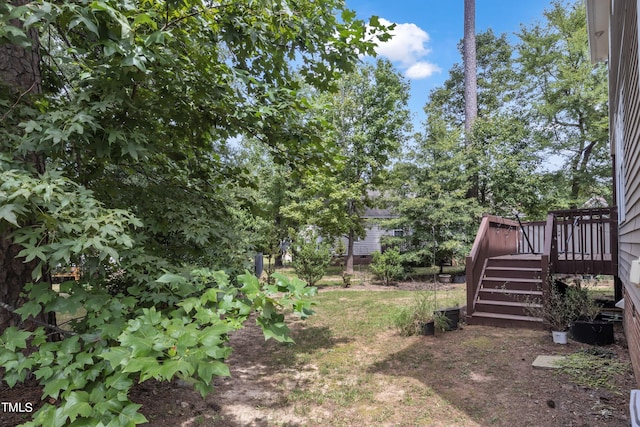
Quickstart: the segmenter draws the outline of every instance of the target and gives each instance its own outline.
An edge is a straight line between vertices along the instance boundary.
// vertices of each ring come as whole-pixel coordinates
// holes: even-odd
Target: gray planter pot
[[[439,282],[444,284],[446,283],[450,283],[451,281],[451,275],[447,274],[439,274],[438,277]]]
[[[421,334],[427,336],[436,334],[435,333],[435,326],[433,320],[429,322],[423,323],[421,326]]]

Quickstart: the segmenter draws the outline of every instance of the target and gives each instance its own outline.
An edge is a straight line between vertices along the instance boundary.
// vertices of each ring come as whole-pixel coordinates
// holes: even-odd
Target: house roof
[[[397,215],[392,214],[391,209],[368,208],[366,208],[362,216],[364,218],[383,219],[387,219],[396,217]]]
[[[591,62],[595,64],[607,60],[609,51],[609,20],[611,12],[611,0],[586,0],[587,18],[587,25]]]
[[[361,217],[364,218],[379,219],[383,219],[396,218],[398,215],[393,214],[390,209],[386,208],[373,208],[367,207]],[[370,200],[374,200],[379,198],[382,194],[381,192],[377,191],[368,190],[367,196]]]

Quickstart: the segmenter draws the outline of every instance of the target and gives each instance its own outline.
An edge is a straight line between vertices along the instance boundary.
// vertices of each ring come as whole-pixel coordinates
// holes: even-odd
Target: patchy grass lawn
[[[229,361],[233,377],[217,379],[215,392],[205,399],[179,382],[165,383],[146,382],[133,389],[132,399],[142,404],[149,426],[212,426],[216,427],[315,426],[533,426],[629,426],[628,405],[630,389],[636,388],[621,327],[616,325],[616,344],[597,350],[612,359],[591,359],[581,351],[590,347],[570,340],[567,346],[554,345],[547,331],[469,326],[437,336],[401,337],[393,327],[394,316],[420,292],[432,293],[440,308],[465,304],[465,285],[445,285],[414,281],[395,286],[376,286],[364,280],[347,289],[338,286],[335,272],[321,282],[315,315],[304,321],[288,317],[295,344],[266,343],[261,332],[253,323],[230,338],[234,351]],[[538,355],[571,355],[572,365],[563,370],[536,370],[530,365]],[[36,386],[12,389],[0,388],[0,398],[10,401],[39,401],[41,392]],[[609,294],[611,287],[600,281],[593,288],[595,294]],[[0,416],[0,426],[14,426],[16,420]]]
[[[580,373],[532,369],[531,364],[538,355],[571,354],[588,346],[574,342],[561,346],[553,344],[549,333],[544,331],[470,326],[435,337],[401,337],[392,326],[394,315],[414,298],[415,292],[388,287],[367,285],[344,289],[327,286],[317,297],[317,314],[304,321],[289,319],[296,343],[292,345],[265,342],[258,328],[251,326],[232,336],[234,352],[230,360],[232,378],[218,379],[215,393],[203,401],[189,390],[176,389],[174,384],[141,387],[139,401],[150,408],[144,410],[153,426],[407,426],[625,426],[629,424],[627,409],[630,389],[635,387],[621,330],[617,331],[618,344],[605,348],[617,361],[601,387],[589,382],[592,363],[583,363],[584,371]],[[442,307],[464,302],[464,285],[440,285],[437,294]]]

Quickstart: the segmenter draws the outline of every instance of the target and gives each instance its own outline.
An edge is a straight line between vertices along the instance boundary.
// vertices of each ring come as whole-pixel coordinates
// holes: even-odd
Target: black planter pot
[[[433,321],[425,323],[424,322],[421,326],[421,334],[426,336],[435,334],[435,326]]]
[[[458,329],[458,327],[460,320],[460,308],[447,308],[443,309],[435,310],[442,313],[446,316],[448,323],[447,328],[444,330],[450,331]]]
[[[466,282],[466,276],[464,275],[457,275],[453,276],[452,282],[455,284],[461,284]]]
[[[613,323],[599,320],[590,321],[586,320],[576,320],[571,326],[569,332],[572,339],[579,342],[591,345],[596,345],[600,346],[614,344]]]

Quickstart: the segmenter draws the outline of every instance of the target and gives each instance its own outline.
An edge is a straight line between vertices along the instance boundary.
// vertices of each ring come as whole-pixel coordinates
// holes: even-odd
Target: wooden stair
[[[543,319],[531,316],[526,309],[526,305],[535,304],[542,300],[542,273],[541,256],[528,254],[520,255],[503,256],[488,258],[485,264],[476,296],[473,310],[467,318],[468,324],[509,327],[543,328]]]

